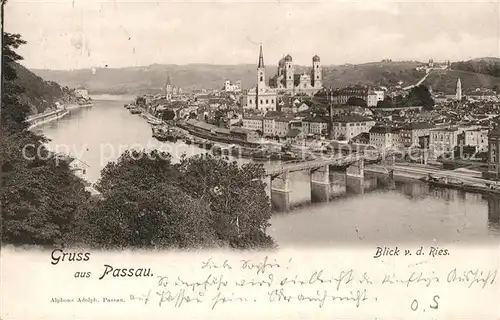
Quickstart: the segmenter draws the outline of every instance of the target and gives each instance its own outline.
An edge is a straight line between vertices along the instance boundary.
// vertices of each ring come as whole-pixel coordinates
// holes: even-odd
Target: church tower
[[[461,101],[462,99],[462,92],[461,81],[459,77],[457,81],[456,94],[456,100]]]
[[[266,85],[266,79],[264,62],[263,57],[262,45],[260,45],[260,49],[259,60],[257,70],[257,91],[261,91],[265,89]]]
[[[167,79],[165,87],[165,96],[167,100],[171,100],[172,96],[172,88],[171,81],[169,76],[167,76]]]
[[[315,55],[312,59],[313,63],[312,64],[313,69],[312,80],[312,86],[315,88],[322,88],[322,69],[320,63],[320,59],[318,55]]]
[[[293,89],[294,87],[294,69],[292,59],[292,57],[288,54],[285,58],[285,67],[286,85],[286,89]]]

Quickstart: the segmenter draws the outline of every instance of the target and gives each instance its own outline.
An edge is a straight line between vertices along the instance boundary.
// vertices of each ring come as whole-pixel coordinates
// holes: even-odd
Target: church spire
[[[260,50],[259,59],[258,68],[264,68],[264,62],[263,58],[262,43],[260,46]]]
[[[170,77],[168,74],[167,77],[166,85],[171,85],[171,82]]]

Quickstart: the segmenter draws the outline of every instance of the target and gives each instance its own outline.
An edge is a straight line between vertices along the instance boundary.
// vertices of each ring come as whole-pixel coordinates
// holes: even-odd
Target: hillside
[[[228,79],[231,81],[242,80],[243,88],[247,89],[255,85],[256,80],[255,76],[256,66],[251,64],[229,65],[192,64],[184,65],[162,65],[157,64],[145,67],[111,68],[86,69],[66,71],[38,70],[32,71],[42,77],[70,87],[82,86],[88,88],[91,93],[133,94],[142,93],[157,93],[164,87],[167,75],[171,78],[172,84],[188,90],[193,89],[210,89],[221,88],[224,80]],[[339,87],[352,84],[360,84],[390,86],[395,85],[400,81],[406,86],[416,83],[425,75],[424,71],[416,71],[416,67],[423,64],[413,61],[391,62],[375,62],[355,65],[323,66],[324,85],[328,87]],[[426,83],[432,85],[433,90],[441,91],[448,90],[455,87],[458,76],[462,77],[462,84],[464,88],[475,88],[481,86],[492,87],[499,82],[497,78],[452,70],[454,71],[448,72],[435,71],[437,73],[430,76]],[[276,73],[277,67],[267,65],[266,70],[268,79]],[[308,72],[310,68],[303,66],[295,66],[299,72]]]
[[[421,64],[417,62],[375,62],[356,65],[328,66],[324,68],[324,82],[326,86],[339,87],[351,84],[359,84],[376,85],[389,86],[396,85],[399,81],[403,81],[403,86],[407,86],[415,83],[426,74],[422,71],[416,71],[415,68]]]
[[[496,86],[500,87],[500,77],[495,77],[477,73],[458,70],[433,70],[423,84],[431,87],[433,91],[443,92],[447,94],[454,94],[456,91],[456,86],[458,78],[460,77],[462,89],[465,92],[480,87],[488,88],[492,89]]]
[[[466,61],[455,62],[451,64],[451,69],[458,70],[483,74],[495,77],[500,77],[500,59],[492,57],[484,57],[482,58],[478,58]]]
[[[17,79],[15,80],[15,84],[23,88],[24,90],[20,97],[20,102],[27,104],[30,108],[33,114],[42,112],[49,108],[53,108],[56,102],[62,103],[69,102],[72,98],[71,90],[66,87],[61,87],[58,83],[51,81],[46,81],[33,73],[18,63],[14,63],[13,65],[17,75]]]

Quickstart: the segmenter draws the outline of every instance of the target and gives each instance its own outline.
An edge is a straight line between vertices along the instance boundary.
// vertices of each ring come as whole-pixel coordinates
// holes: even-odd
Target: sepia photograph
[[[216,1],[125,1],[69,0],[51,1],[1,0],[0,198],[2,247],[17,252],[34,250],[43,253],[43,268],[88,262],[95,252],[197,252],[201,254],[224,250],[234,254],[302,250],[296,255],[307,264],[307,250],[344,248],[349,256],[370,247],[370,259],[403,256],[404,247],[424,248],[426,256],[452,256],[446,245],[464,247],[494,244],[498,250],[489,256],[498,262],[500,231],[500,9],[499,1]],[[97,279],[126,276],[128,271],[109,263],[91,275]],[[203,268],[235,269],[228,260],[217,263],[204,259]],[[278,289],[265,293],[266,298],[294,301]],[[153,277],[160,275],[148,269],[129,269],[131,275]],[[443,282],[467,282],[454,271],[445,274]],[[259,268],[284,266],[266,256]],[[497,270],[482,278],[492,291]],[[194,264],[179,255],[179,271]],[[212,309],[231,299],[216,296]],[[436,295],[428,297],[432,310],[440,303]],[[139,254],[115,259],[141,260]],[[411,298],[407,310],[418,310]],[[358,289],[357,302],[367,293]],[[172,301],[178,298],[162,296],[160,301]],[[183,298],[186,304],[202,297]],[[471,284],[480,282],[476,271]],[[317,271],[314,280],[324,283]],[[253,269],[247,261],[240,268]],[[154,280],[165,287],[168,280]],[[236,287],[248,280],[236,280]]]

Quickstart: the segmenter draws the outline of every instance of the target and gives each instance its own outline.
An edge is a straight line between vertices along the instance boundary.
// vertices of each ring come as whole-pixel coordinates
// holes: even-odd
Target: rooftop
[[[262,116],[248,115],[250,116],[243,116],[243,120],[258,120],[262,121],[264,117]]]
[[[237,127],[233,127],[229,130],[232,132],[246,134],[254,132],[254,131],[249,129]]]
[[[357,115],[344,115],[342,116],[336,117],[332,120],[335,122],[343,122],[347,123],[352,122],[362,122],[373,121],[373,119]]]
[[[490,131],[489,136],[494,137],[500,137],[500,125],[496,125],[496,127],[492,130]]]
[[[303,120],[303,121],[308,122],[313,122],[324,123],[329,121],[324,117],[319,116],[311,117],[313,116],[309,116],[304,119]]]
[[[412,130],[423,129],[427,129],[434,128],[434,127],[431,123],[425,122],[413,122],[404,127],[406,128],[404,129]]]
[[[387,134],[388,133],[398,133],[400,130],[400,128],[388,126],[375,126],[370,129],[369,133]]]
[[[446,128],[439,128],[431,129],[431,131],[450,132],[454,132],[458,131],[458,128],[456,127],[448,128],[448,127]]]

